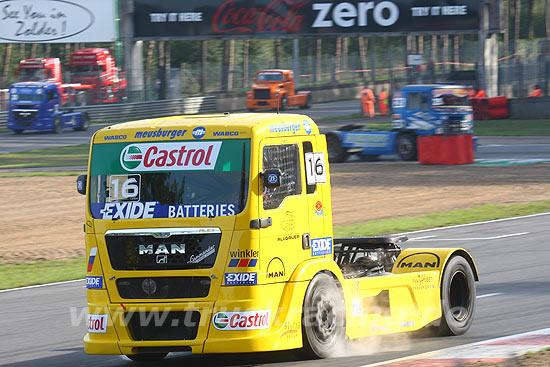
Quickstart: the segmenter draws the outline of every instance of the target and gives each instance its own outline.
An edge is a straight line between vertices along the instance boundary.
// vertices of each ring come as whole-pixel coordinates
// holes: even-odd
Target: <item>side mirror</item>
[[[281,170],[277,168],[278,169],[269,169],[265,170],[262,172],[262,176],[263,186],[267,188],[277,188],[281,186],[281,178],[282,174]]]
[[[87,175],[85,174],[83,175],[79,175],[77,179],[77,190],[80,194],[85,195],[86,193]]]

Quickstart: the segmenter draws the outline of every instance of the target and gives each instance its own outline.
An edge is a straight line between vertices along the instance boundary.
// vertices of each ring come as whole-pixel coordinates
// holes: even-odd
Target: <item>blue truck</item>
[[[458,85],[450,85],[435,84],[431,85],[409,85],[394,93],[392,99],[392,131],[375,131],[360,125],[347,125],[336,131],[332,131],[327,134],[327,141],[329,158],[330,162],[344,162],[350,155],[355,154],[366,160],[374,159],[381,155],[388,155],[397,154],[402,160],[411,161],[417,159],[417,137],[431,135],[448,135],[471,134],[473,130],[473,112],[468,96],[468,88]]]
[[[9,91],[9,103],[7,127],[17,134],[21,134],[25,130],[52,131],[59,134],[65,128],[71,128],[82,131],[88,128],[89,120],[88,115],[84,112],[74,112],[70,109],[60,108],[61,98],[57,85],[53,83],[37,82],[20,82],[11,85]]]

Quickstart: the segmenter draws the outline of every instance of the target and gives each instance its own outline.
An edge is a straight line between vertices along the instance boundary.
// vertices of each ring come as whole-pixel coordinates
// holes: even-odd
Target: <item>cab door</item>
[[[275,283],[287,281],[292,274],[295,267],[309,256],[309,249],[303,243],[308,243],[310,205],[307,197],[305,197],[306,189],[303,171],[303,150],[301,137],[293,137],[289,138],[268,138],[263,141],[260,147],[259,173],[269,169],[280,169],[280,187],[267,188],[260,179],[260,190],[262,197],[259,203],[259,214],[260,222],[259,226],[260,246],[258,283]]]
[[[418,131],[429,130],[432,128],[432,124],[430,123],[431,117],[429,110],[429,91],[407,91],[407,104],[405,116],[406,122],[405,129]]]

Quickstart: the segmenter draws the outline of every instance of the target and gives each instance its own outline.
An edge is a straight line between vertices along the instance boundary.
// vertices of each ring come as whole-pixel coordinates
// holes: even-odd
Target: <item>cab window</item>
[[[285,144],[277,145],[265,146],[263,152],[263,169],[280,169],[282,173],[280,187],[274,188],[263,188],[263,207],[265,210],[274,209],[280,206],[284,199],[289,196],[301,194],[301,180],[299,160],[299,148],[297,144]]]
[[[411,110],[429,111],[428,110],[428,101],[426,96],[425,93],[421,92],[409,92],[408,95],[407,100],[408,98],[408,103],[407,108]]]

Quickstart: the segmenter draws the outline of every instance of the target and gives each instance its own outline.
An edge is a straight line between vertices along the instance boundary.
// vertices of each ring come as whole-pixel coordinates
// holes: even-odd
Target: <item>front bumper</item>
[[[280,107],[280,100],[278,99],[267,99],[261,100],[247,99],[247,108],[250,109],[275,109],[279,107]]]

